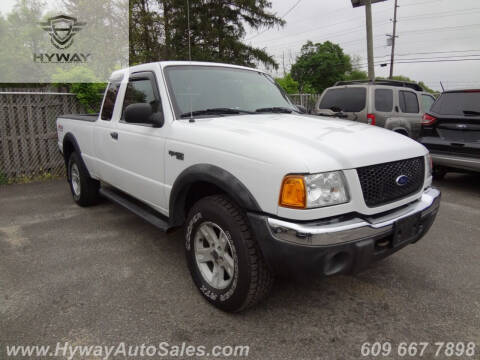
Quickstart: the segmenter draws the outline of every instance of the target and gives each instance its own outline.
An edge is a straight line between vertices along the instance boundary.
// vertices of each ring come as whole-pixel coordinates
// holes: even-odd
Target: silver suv
[[[315,106],[315,115],[338,117],[379,126],[392,130],[413,138],[418,138],[420,132],[422,116],[428,110],[435,100],[433,96],[424,92],[421,86],[413,83],[389,80],[379,80],[372,82],[366,81],[350,81],[338,82],[332,87],[326,89]]]

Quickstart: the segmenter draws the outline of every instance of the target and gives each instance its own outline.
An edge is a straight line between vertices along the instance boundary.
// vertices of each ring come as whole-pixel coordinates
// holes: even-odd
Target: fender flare
[[[75,152],[79,155],[81,163],[82,164],[78,164],[87,172],[88,177],[91,177],[87,167],[83,160],[81,153],[81,151],[77,141],[75,137],[72,133],[69,132],[64,136],[63,141],[63,155],[67,172],[67,177],[69,176],[68,171],[68,167],[69,155],[68,157],[65,151],[66,145],[67,143],[71,143],[73,147]]]
[[[169,204],[169,212],[170,224],[173,226],[179,226],[184,222],[186,217],[185,210],[185,205],[188,192],[191,186],[198,182],[203,182],[215,185],[227,194],[242,208],[249,211],[261,212],[261,209],[256,200],[244,184],[233,175],[227,171],[219,167],[208,164],[196,164],[186,169],[180,173],[174,183],[170,193]]]

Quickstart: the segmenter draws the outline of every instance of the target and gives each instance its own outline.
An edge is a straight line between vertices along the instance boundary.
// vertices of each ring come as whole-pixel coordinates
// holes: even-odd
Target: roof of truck
[[[168,66],[212,66],[234,68],[254,71],[263,72],[263,71],[253,68],[242,66],[230,64],[222,63],[210,62],[188,61],[161,61],[159,62],[155,62],[137,65],[119,70],[113,72],[110,78],[110,80],[122,78],[127,71],[133,72],[137,71],[141,71],[148,67],[149,68],[155,64],[159,65],[162,69]]]

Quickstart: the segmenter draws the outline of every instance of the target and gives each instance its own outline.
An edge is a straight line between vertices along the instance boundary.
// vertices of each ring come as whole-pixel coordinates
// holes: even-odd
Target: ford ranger
[[[103,196],[125,207],[164,231],[183,226],[186,258],[194,283],[209,302],[225,311],[240,311],[255,304],[268,294],[276,274],[315,276],[355,273],[423,237],[433,223],[439,207],[440,192],[431,186],[431,160],[424,146],[404,136],[378,127],[351,121],[302,114],[269,75],[259,70],[231,65],[195,62],[160,62],[135,66],[112,73],[98,116],[64,115],[57,119],[58,144],[65,160],[67,175],[74,201],[81,206],[93,205]]]

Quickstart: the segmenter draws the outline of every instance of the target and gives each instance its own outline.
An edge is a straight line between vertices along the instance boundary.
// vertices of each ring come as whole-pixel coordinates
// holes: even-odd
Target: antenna
[[[187,19],[188,39],[188,51],[190,66],[192,61],[191,54],[191,39],[190,18],[190,4],[189,0],[186,0],[187,4]],[[189,122],[195,122],[195,119],[193,118],[192,101],[192,94],[189,94],[190,112],[190,117]],[[190,87],[189,92],[193,91],[192,90],[192,85],[191,81],[192,77],[190,75]]]
[[[188,37],[188,43],[189,59],[190,63],[192,61],[191,56],[191,38],[190,19],[190,9],[189,0],[187,0],[187,19]]]
[[[442,87],[442,92],[444,92],[445,91],[442,81],[440,81],[441,89]]]

